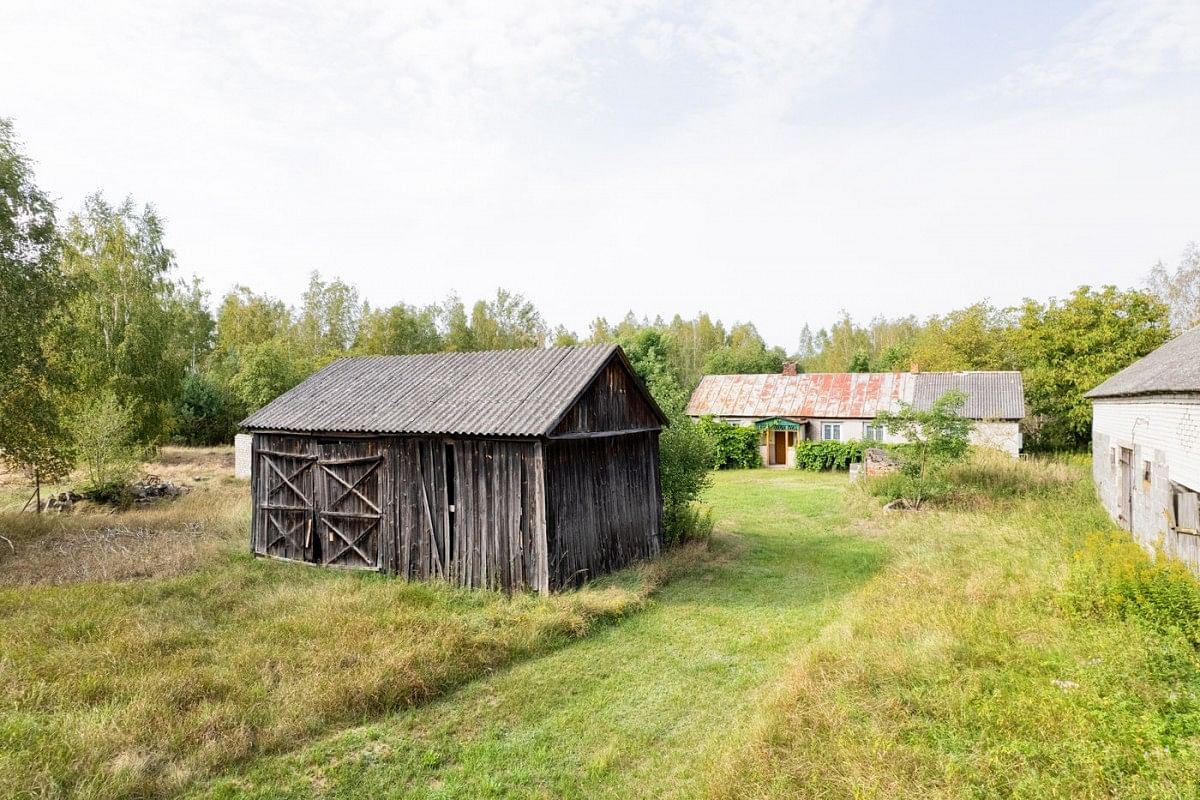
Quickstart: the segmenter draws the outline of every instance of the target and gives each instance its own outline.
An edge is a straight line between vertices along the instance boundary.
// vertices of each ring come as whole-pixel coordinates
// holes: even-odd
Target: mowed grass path
[[[844,512],[845,477],[757,471],[719,474],[709,497],[720,519],[716,559],[703,570],[671,583],[646,610],[565,648],[479,680],[441,700],[323,740],[293,753],[254,761],[240,774],[224,777],[197,792],[209,797],[561,797],[565,798],[693,796],[702,789],[705,773],[748,741],[758,711],[795,655],[837,614],[841,603],[882,567],[886,550],[881,543],[849,532]]]

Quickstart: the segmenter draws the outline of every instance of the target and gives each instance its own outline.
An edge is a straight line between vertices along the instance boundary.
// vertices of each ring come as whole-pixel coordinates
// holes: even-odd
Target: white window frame
[[[826,421],[821,423],[821,441],[841,441],[841,422]],[[834,431],[835,435],[831,437],[826,432],[831,429]]]
[[[870,423],[864,423],[863,434],[863,440],[867,441],[882,442],[885,430],[884,426]]]

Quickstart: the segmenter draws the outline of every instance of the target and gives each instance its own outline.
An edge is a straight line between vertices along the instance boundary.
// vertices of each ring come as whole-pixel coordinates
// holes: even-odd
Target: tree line
[[[1085,440],[1091,417],[1081,393],[1166,340],[1172,332],[1200,322],[1200,258],[1194,245],[1174,272],[1160,264],[1142,289],[1080,288],[1067,298],[1000,309],[983,302],[923,321],[911,316],[859,324],[845,314],[827,331],[803,327],[795,352],[768,346],[750,321],[727,325],[702,313],[693,318],[594,320],[583,335],[548,323],[528,299],[502,289],[469,307],[455,294],[435,305],[373,307],[353,284],[313,273],[298,305],[237,285],[214,302],[199,277],[184,278],[167,238],[164,220],[152,206],[92,195],[64,218],[37,182],[9,121],[0,118],[0,442],[2,458],[46,480],[94,461],[97,447],[150,447],[173,441],[202,445],[229,441],[239,420],[336,358],[351,355],[406,354],[619,342],[670,416],[680,416],[692,389],[704,374],[777,372],[788,359],[807,371],[931,370],[1018,369],[1024,372],[1035,439],[1049,446],[1075,446]]]

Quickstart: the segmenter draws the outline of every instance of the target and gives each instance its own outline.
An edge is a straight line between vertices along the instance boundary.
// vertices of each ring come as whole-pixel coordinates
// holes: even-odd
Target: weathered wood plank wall
[[[571,408],[555,428],[552,437],[576,434],[659,428],[661,423],[634,383],[633,377],[620,362],[614,359],[596,378],[588,389]]]
[[[658,471],[658,431],[601,437],[550,441],[546,446],[547,530],[551,590],[575,586],[598,575],[658,554],[661,542],[661,496]]]
[[[256,433],[252,445],[252,549],[256,554],[348,568],[378,569],[414,579],[442,579],[461,586],[545,592],[570,586],[658,552],[661,535],[661,499],[658,470],[658,431],[642,431],[636,426],[654,424],[653,415],[622,372],[604,373],[579,404],[587,410],[563,422],[564,438],[545,441],[411,436],[342,438]],[[636,432],[612,434],[601,428],[620,423]],[[615,409],[634,400],[643,408],[628,415]]]
[[[541,446],[537,441],[510,441],[460,438],[406,437],[393,439],[397,457],[397,561],[389,568],[411,579],[440,578],[462,586],[548,591],[547,554],[545,543],[545,498]]]

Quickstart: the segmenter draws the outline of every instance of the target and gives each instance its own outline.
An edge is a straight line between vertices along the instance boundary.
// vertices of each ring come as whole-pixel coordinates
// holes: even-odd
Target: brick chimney
[[[797,364],[793,361],[788,361],[783,364],[781,374],[785,376],[793,376],[797,375]]]
[[[911,361],[910,372],[914,374],[920,373],[920,367],[918,361]]]

